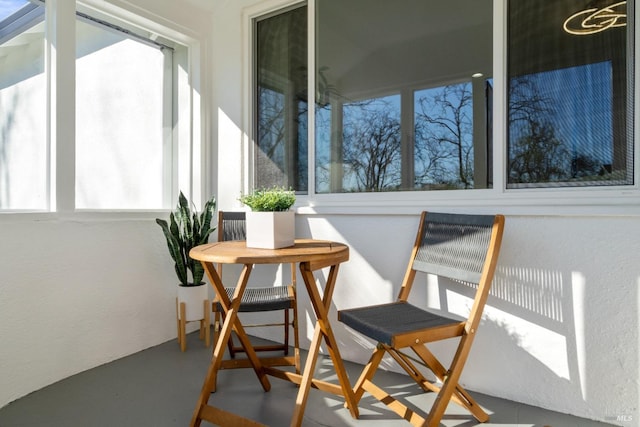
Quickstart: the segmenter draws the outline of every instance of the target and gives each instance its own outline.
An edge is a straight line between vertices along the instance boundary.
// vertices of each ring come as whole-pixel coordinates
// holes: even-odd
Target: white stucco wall
[[[152,219],[128,220],[87,220],[66,218],[33,220],[0,218],[2,237],[0,264],[0,379],[0,406],[61,379],[176,337],[175,316],[175,276],[167,257],[159,228]]]
[[[493,293],[462,381],[469,389],[580,416],[612,422],[618,414],[638,417],[640,266],[640,210],[638,201],[622,215],[607,214],[606,205],[597,211],[584,206],[571,215],[542,214],[538,207],[503,208],[507,215],[506,229]],[[69,215],[0,216],[0,341],[0,406],[28,393],[73,374],[175,338],[174,275],[161,234],[152,216]],[[344,308],[394,299],[404,270],[418,220],[415,207],[369,213],[352,207],[342,212],[315,213],[312,207],[300,209],[296,225],[298,235],[343,241],[351,247],[351,259],[341,267],[332,311]],[[204,92],[203,103],[211,107],[204,121],[211,131],[210,159],[220,159],[211,168],[221,209],[238,208],[237,197],[245,186],[242,101],[247,98],[241,80],[247,64],[243,54],[244,35],[241,29],[243,8],[259,3],[251,0],[213,1],[211,50],[212,68],[203,70],[210,78],[212,93]],[[461,313],[468,307],[464,289],[441,282],[430,292],[417,293],[419,304]],[[372,345],[337,322],[333,326],[344,358],[361,362],[367,359]],[[129,3],[153,10],[148,16],[189,27],[191,16],[171,1],[138,0]],[[303,345],[308,343],[311,321],[307,295],[300,290]],[[475,210],[466,205],[438,202],[438,210]],[[428,196],[413,204],[431,208]],[[503,207],[484,206],[478,210],[497,211]],[[198,29],[203,20],[201,12],[193,25]],[[436,352],[448,350],[441,345]]]

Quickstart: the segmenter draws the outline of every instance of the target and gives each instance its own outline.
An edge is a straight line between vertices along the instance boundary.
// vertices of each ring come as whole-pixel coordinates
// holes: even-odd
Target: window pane
[[[633,116],[632,112],[633,76],[632,60],[629,53],[633,51],[632,20],[627,20],[626,2],[607,1],[595,3],[591,7],[581,0],[548,1],[544,0],[509,1],[508,95],[509,99],[508,188],[561,186],[628,185],[633,184]]]
[[[462,83],[442,87],[418,91],[415,92],[415,140],[414,153],[416,187],[424,189],[466,189],[474,187],[474,157],[473,134],[472,90],[470,83]]]
[[[3,3],[0,11],[0,209],[33,210],[44,210],[48,208],[48,160],[46,136],[46,81],[44,71],[44,8],[25,1],[14,1],[7,4]]]
[[[320,193],[411,190],[487,188],[490,184],[490,117],[487,80],[492,74],[492,0],[457,0],[444,2],[435,0],[399,0],[391,2],[364,0],[317,0],[316,5],[316,191]]]
[[[257,108],[255,185],[259,188],[277,185],[295,189],[300,192],[306,192],[308,186],[307,147],[307,12],[306,5],[256,22],[256,102]]]
[[[317,193],[338,192],[364,192],[397,190],[401,184],[401,95],[391,95],[384,97],[343,103],[338,106],[330,104],[317,106],[316,114],[316,189]],[[331,129],[335,123],[341,123],[340,129]],[[334,116],[336,109],[339,117]]]
[[[387,97],[343,104],[343,117],[342,136],[343,140],[342,155],[343,172],[342,191],[348,192],[381,191],[393,190],[399,188],[401,183],[400,155],[401,141],[400,116],[400,95],[395,95]]]
[[[160,49],[129,38],[123,33],[77,20],[76,100],[76,207],[94,209],[146,209],[163,207],[163,175],[164,171],[163,108],[168,101],[165,97],[165,80],[165,55]]]

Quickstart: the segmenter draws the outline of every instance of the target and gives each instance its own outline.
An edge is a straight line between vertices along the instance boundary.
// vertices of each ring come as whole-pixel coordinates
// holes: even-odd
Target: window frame
[[[205,156],[211,152],[204,144],[206,131],[201,116],[203,107],[201,103],[201,44],[199,40],[183,32],[178,25],[175,30],[169,24],[159,24],[139,11],[131,12],[122,8],[105,4],[96,4],[90,0],[86,2],[70,2],[42,1],[45,13],[30,19],[45,19],[45,78],[47,82],[47,128],[48,186],[47,207],[42,210],[20,209],[0,209],[0,219],[10,219],[25,216],[32,219],[43,218],[92,218],[112,217],[151,218],[164,211],[171,209],[181,189],[198,206],[203,199],[203,195],[213,177],[205,163]],[[173,76],[163,90],[174,99],[163,108],[163,151],[171,157],[165,163],[162,206],[138,209],[76,209],[75,204],[75,79],[76,45],[75,21],[88,17],[115,23],[115,29],[123,29],[133,40],[144,41],[146,33],[173,48],[171,65],[166,59],[164,66],[173,68]],[[146,42],[157,45],[150,36]],[[18,18],[24,26],[24,16]]]
[[[306,214],[411,214],[425,209],[438,210],[494,212],[499,211],[515,215],[542,214],[546,215],[587,214],[623,214],[640,213],[640,146],[639,141],[640,115],[634,114],[634,184],[624,186],[506,189],[506,154],[507,68],[507,0],[493,0],[493,149],[492,157],[493,173],[493,188],[465,190],[405,191],[373,193],[316,193],[315,182],[315,72],[308,75],[309,111],[309,169],[308,195],[299,194],[296,206],[297,213]],[[253,70],[252,21],[267,14],[271,14],[306,2],[298,0],[275,0],[245,9],[243,16],[245,42],[243,56],[252,67],[245,67],[243,79],[244,94],[252,94]],[[243,191],[249,191],[254,180],[252,121],[254,106],[250,96],[245,96],[243,107],[244,150],[242,185]],[[315,12],[316,0],[308,0],[308,69],[315,70]],[[633,108],[637,111],[640,95],[640,71],[634,74],[634,91]],[[640,46],[639,30],[634,33],[635,46]],[[640,70],[638,54],[632,62],[636,70]],[[638,8],[634,8],[634,22],[640,22]]]

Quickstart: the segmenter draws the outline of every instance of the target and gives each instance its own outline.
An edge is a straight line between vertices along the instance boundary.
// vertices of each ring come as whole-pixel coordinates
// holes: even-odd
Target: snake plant
[[[211,224],[215,212],[216,202],[214,197],[207,201],[202,211],[199,215],[194,206],[193,212],[185,196],[181,191],[175,211],[170,213],[169,222],[162,219],[156,219],[156,223],[161,227],[165,236],[170,255],[175,262],[175,271],[182,286],[196,286],[201,284],[204,274],[204,270],[200,262],[192,259],[188,254],[193,247],[207,243],[209,236],[215,229]],[[188,281],[188,271],[191,272],[192,281]]]

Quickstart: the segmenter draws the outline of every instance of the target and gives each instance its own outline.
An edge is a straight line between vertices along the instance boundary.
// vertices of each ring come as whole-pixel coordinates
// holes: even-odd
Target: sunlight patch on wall
[[[559,333],[537,324],[487,305],[485,309],[482,323],[480,328],[488,327],[487,323],[491,323],[504,331],[510,341],[542,364],[560,378],[570,380],[568,355],[567,338]],[[447,291],[447,304],[449,312],[466,317],[471,309],[472,300],[455,292]]]
[[[585,327],[584,322],[585,318],[584,307],[585,279],[584,274],[577,272],[571,272],[572,279],[573,299],[574,321],[576,348],[576,354],[581,390],[583,399],[587,400],[586,365]]]

